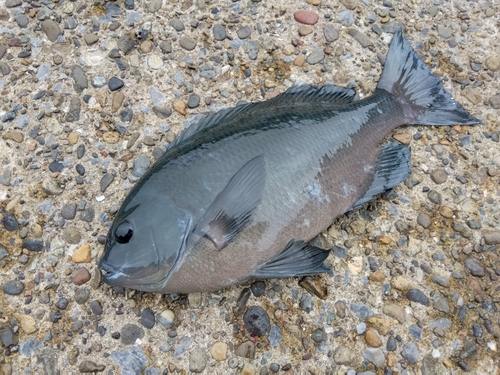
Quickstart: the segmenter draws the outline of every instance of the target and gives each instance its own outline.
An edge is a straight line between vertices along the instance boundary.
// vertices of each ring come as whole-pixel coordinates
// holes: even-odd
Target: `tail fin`
[[[450,94],[444,90],[441,80],[433,74],[412,48],[408,41],[403,36],[400,28],[394,35],[389,50],[384,68],[377,89],[383,89],[393,94],[401,103],[408,123],[426,125],[450,125],[459,124],[472,125],[482,122],[468,113],[461,105],[454,101]]]

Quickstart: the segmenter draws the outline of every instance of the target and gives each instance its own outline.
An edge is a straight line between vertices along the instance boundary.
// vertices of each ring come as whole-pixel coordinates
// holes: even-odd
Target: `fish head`
[[[126,287],[143,291],[157,291],[166,284],[170,275],[176,268],[182,259],[186,246],[186,240],[191,228],[191,214],[177,207],[170,199],[159,199],[158,195],[153,194],[149,196],[143,194],[139,197],[135,196],[132,200],[127,199],[118,212],[108,233],[104,251],[99,263],[99,268],[106,272],[103,276],[103,281],[110,285]]]

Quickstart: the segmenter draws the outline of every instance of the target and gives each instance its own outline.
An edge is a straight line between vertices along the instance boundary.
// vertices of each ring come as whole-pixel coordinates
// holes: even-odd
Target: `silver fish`
[[[408,147],[395,143],[380,145],[388,133],[402,124],[438,125],[475,124],[480,122],[454,101],[441,82],[415,53],[400,31],[394,34],[381,78],[372,96],[355,102],[353,89],[329,85],[319,87],[297,86],[268,101],[241,105],[209,115],[183,132],[134,187],[124,201],[111,226],[99,267],[106,272],[103,278],[106,283],[150,292],[183,293],[217,290],[252,279],[288,277],[319,274],[329,270],[323,263],[329,252],[306,243],[332,224],[334,218],[367,202],[403,181],[410,172],[410,152]]]

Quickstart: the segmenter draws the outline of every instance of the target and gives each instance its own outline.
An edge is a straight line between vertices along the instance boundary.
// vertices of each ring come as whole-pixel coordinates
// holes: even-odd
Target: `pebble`
[[[125,324],[122,328],[120,334],[121,332],[121,343],[124,345],[133,345],[136,341],[137,339],[141,340],[140,339],[144,338],[145,333],[143,329],[140,327],[134,324]]]
[[[95,373],[105,371],[103,370],[107,367],[106,366],[101,364],[97,364],[94,362],[87,360],[81,362],[78,368],[81,373]]]
[[[7,131],[2,135],[2,139],[7,140],[11,140],[17,143],[22,143],[24,139],[24,137],[23,133],[16,131]]]
[[[35,252],[39,252],[43,250],[43,246],[44,244],[43,240],[39,240],[27,239],[23,242],[22,247],[30,251]]]
[[[251,28],[248,26],[244,26],[237,30],[237,36],[241,39],[247,39],[251,34]]]
[[[483,265],[476,258],[472,257],[467,257],[464,262],[464,264],[465,268],[469,270],[472,275],[478,277],[484,277],[485,275],[485,270]]]
[[[237,356],[245,358],[254,359],[255,357],[255,344],[251,341],[246,341],[242,343],[235,349],[234,354]]]
[[[334,29],[332,25],[329,24],[325,26],[325,27],[323,30],[324,36],[327,42],[331,43],[332,42],[336,42],[334,41],[338,40],[339,36],[338,32]]]
[[[19,295],[23,292],[25,287],[23,283],[24,282],[22,282],[18,280],[10,280],[12,281],[8,281],[3,285],[3,289],[4,293],[11,295]]]
[[[143,326],[149,329],[153,328],[155,324],[155,315],[152,309],[148,307],[144,309],[143,310],[141,314],[140,321],[140,322]]]
[[[376,330],[369,327],[366,331],[365,335],[365,339],[368,345],[372,347],[379,347],[382,345],[382,341]]]
[[[188,99],[187,106],[190,108],[196,108],[199,106],[200,100],[200,96],[194,93],[190,95]]]
[[[114,175],[110,173],[107,173],[101,178],[100,183],[100,191],[104,193],[114,180]]]
[[[261,280],[257,281],[256,281],[251,284],[250,289],[252,293],[255,297],[259,297],[263,295],[264,294],[266,289],[266,285],[264,281],[259,281]]]
[[[148,57],[148,66],[152,69],[153,69],[157,70],[162,68],[163,66],[163,60],[157,55],[152,55]]]
[[[13,213],[7,212],[3,217],[3,223],[4,227],[7,231],[12,232],[18,229],[19,225]]]
[[[140,155],[135,159],[134,159],[132,172],[133,176],[137,177],[141,177],[146,171],[149,167],[151,163],[148,157],[144,155]]]
[[[256,60],[257,58],[260,47],[258,42],[253,40],[251,40],[247,43],[246,48],[246,50],[249,58],[251,59],[249,60]]]
[[[74,65],[72,68],[71,73],[71,77],[72,77],[74,81],[74,85],[73,86],[76,92],[78,93],[82,93],[84,89],[88,88],[88,79],[83,69],[78,65]]]
[[[202,348],[196,348],[190,352],[189,359],[189,369],[190,371],[195,373],[199,373],[203,372],[206,366],[208,361],[208,357],[204,349]]]
[[[417,289],[410,289],[406,294],[406,296],[410,301],[415,302],[421,304],[425,306],[430,306],[430,301],[429,299],[424,293]]]
[[[91,261],[91,249],[89,244],[85,244],[76,250],[75,250],[72,255],[72,261],[75,263],[87,263]]]
[[[11,327],[7,325],[2,325],[4,326],[0,326],[0,341],[5,347],[9,347],[13,345],[17,345],[18,343],[18,334],[13,331]]]
[[[184,30],[185,28],[184,23],[178,18],[174,18],[169,21],[169,25],[179,32]]]
[[[351,309],[354,314],[359,318],[361,319],[365,319],[373,315],[373,313],[369,306],[366,305],[360,302],[356,302],[356,303],[351,304]]]
[[[306,62],[311,65],[314,65],[319,63],[323,61],[325,57],[325,54],[323,50],[316,50],[308,55],[306,58]]]
[[[88,289],[84,288],[80,288],[75,292],[74,299],[77,304],[81,305],[85,304],[88,300],[90,296],[90,292]]]
[[[227,356],[228,346],[226,343],[222,342],[218,342],[214,343],[210,351],[213,358],[218,361],[222,361],[226,360]]]
[[[73,284],[78,286],[82,285],[86,283],[91,279],[91,275],[87,268],[84,267],[80,267],[74,274],[72,278],[72,280]]]
[[[354,38],[363,48],[367,48],[368,47],[373,46],[373,41],[365,34],[355,29],[352,28],[348,30],[348,34]]]
[[[399,321],[399,323],[404,323],[406,319],[406,315],[404,310],[403,307],[393,303],[386,303],[383,308],[383,313],[390,317],[391,317]]]
[[[430,217],[426,214],[424,213],[420,213],[417,217],[417,223],[423,227],[425,229],[429,228],[432,223],[432,221]]]
[[[328,337],[326,333],[323,329],[319,328],[318,328],[311,333],[311,338],[316,344],[320,344],[321,342],[326,341]]]
[[[98,35],[92,33],[88,33],[84,35],[84,39],[87,45],[92,45],[96,43],[99,39]]]
[[[172,310],[163,310],[161,314],[157,315],[157,318],[160,324],[161,324],[166,328],[171,328],[173,325],[175,316]]]
[[[440,37],[447,39],[451,37],[452,35],[452,31],[448,28],[444,26],[440,25],[437,26],[437,31]]]
[[[56,307],[61,310],[65,310],[67,307],[69,303],[69,302],[66,298],[62,297],[56,302]]]
[[[397,343],[394,337],[392,335],[388,338],[386,346],[387,351],[392,351],[392,352],[397,350]]]
[[[184,49],[188,51],[192,51],[196,47],[196,43],[197,43],[195,39],[185,36],[184,36],[179,39],[179,45]]]
[[[45,34],[49,40],[51,42],[55,42],[60,34],[61,34],[61,31],[59,26],[56,22],[51,19],[47,19],[43,21],[42,20],[41,26],[42,30]]]
[[[312,25],[316,24],[319,20],[319,16],[316,14],[312,12],[301,10],[300,10],[294,13],[294,19],[298,22],[303,24]]]
[[[70,101],[70,103],[68,111],[65,118],[66,122],[74,122],[80,120],[81,103],[80,99],[77,97],[72,97]]]
[[[483,232],[483,237],[486,245],[496,245],[500,244],[500,230],[495,230],[497,231],[487,231]]]
[[[35,353],[38,342],[36,338],[33,338],[23,342],[19,345],[19,350],[20,354],[26,357],[32,357]]]
[[[143,370],[145,369],[148,362],[141,347],[135,347],[130,349],[122,351],[115,351],[111,353],[111,357],[116,364],[120,369],[119,373],[124,374],[142,374]],[[151,4],[155,0],[152,0]]]
[[[410,343],[406,345],[405,345],[402,352],[402,355],[407,359],[410,364],[416,363],[417,362],[420,355],[417,344],[415,343]]]
[[[225,27],[221,24],[215,24],[213,28],[213,31],[214,39],[220,41],[224,40],[226,37],[226,31]]]
[[[266,335],[270,328],[270,319],[267,313],[262,307],[258,306],[251,306],[245,313],[243,317],[245,328],[250,335],[251,336],[256,336],[260,337]]]
[[[111,91],[115,91],[118,90],[124,86],[124,82],[120,79],[116,77],[111,77],[109,81],[108,82],[108,86]]]
[[[304,293],[301,298],[299,304],[300,308],[307,313],[310,313],[314,308],[314,302],[310,294],[306,293]]]
[[[487,69],[493,72],[496,72],[500,70],[500,55],[489,56],[485,61],[485,65]]]
[[[378,348],[366,348],[362,353],[363,358],[377,367],[380,367],[385,362],[385,358],[384,354],[382,350]]]
[[[437,184],[442,184],[446,182],[448,177],[448,175],[444,169],[435,169],[437,170],[433,170],[430,174],[431,179]]]
[[[271,325],[270,331],[268,337],[269,344],[273,347],[278,347],[280,344],[282,340],[282,335],[281,330],[278,326],[274,325]]]

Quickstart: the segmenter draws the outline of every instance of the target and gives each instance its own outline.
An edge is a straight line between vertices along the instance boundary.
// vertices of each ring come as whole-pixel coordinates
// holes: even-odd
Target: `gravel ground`
[[[0,374],[65,374],[83,372],[138,374],[188,373],[393,374],[498,373],[500,263],[497,256],[500,239],[500,155],[498,110],[500,106],[500,64],[499,9],[496,1],[434,0],[377,1],[373,0],[307,0],[243,1],[165,0],[109,2],[100,1],[0,0]],[[311,279],[266,280],[213,293],[182,295],[147,294],[102,285],[96,264],[109,223],[128,190],[174,137],[204,114],[239,102],[269,99],[296,83],[356,85],[360,97],[368,95],[375,89],[392,31],[404,24],[406,37],[458,101],[485,123],[476,127],[402,127],[390,136],[412,147],[413,172],[405,183],[363,208],[336,219],[329,230],[314,241],[334,250],[329,258],[334,273]]]

